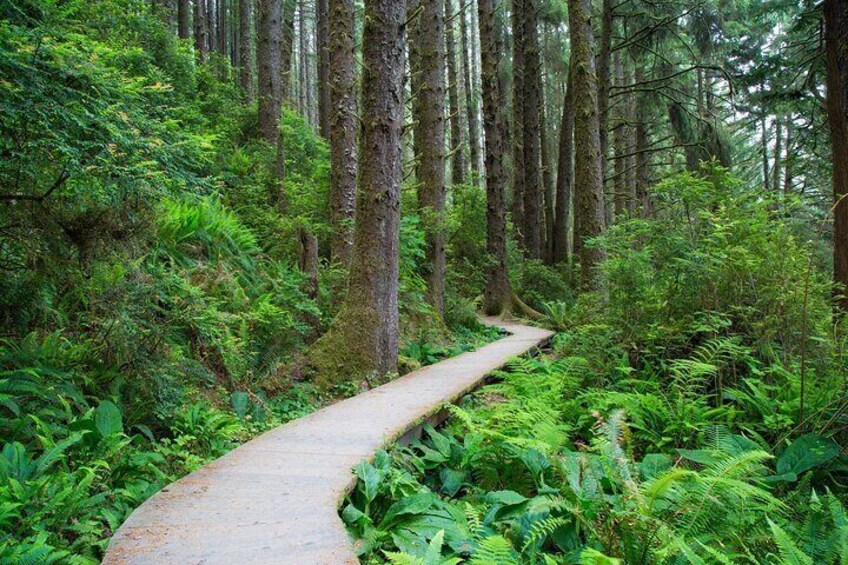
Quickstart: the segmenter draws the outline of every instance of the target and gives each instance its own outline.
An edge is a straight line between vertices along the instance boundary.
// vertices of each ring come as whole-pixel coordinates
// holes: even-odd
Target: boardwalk
[[[358,563],[337,510],[341,501],[356,482],[351,468],[431,415],[446,401],[453,401],[480,384],[487,374],[505,364],[509,359],[527,352],[548,338],[551,333],[537,328],[488,320],[506,329],[511,335],[478,349],[421,369],[382,386],[333,405],[268,432],[162,490],[136,510],[113,537],[104,561],[106,565],[145,564],[192,565],[288,564],[295,565],[329,565]]]

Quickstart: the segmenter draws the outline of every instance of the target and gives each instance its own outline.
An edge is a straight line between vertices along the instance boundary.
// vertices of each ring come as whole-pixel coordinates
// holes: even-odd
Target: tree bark
[[[195,25],[194,43],[197,60],[201,62],[205,61],[207,49],[207,33],[206,0],[195,0],[194,27]]]
[[[206,6],[206,28],[208,36],[207,39],[207,52],[213,52],[217,50],[217,8],[217,0],[205,0]]]
[[[239,73],[239,83],[249,104],[255,99],[255,90],[253,80],[253,38],[251,22],[252,18],[252,0],[238,0],[239,4],[239,40],[240,44],[239,51],[240,66]]]
[[[476,87],[474,69],[475,63],[474,36],[469,37],[468,33],[465,12],[460,12],[460,21],[462,48],[462,65],[464,78],[468,134],[469,158],[472,180],[476,185],[479,173],[480,153],[479,145],[480,141],[476,98],[474,92]],[[469,9],[468,17],[472,20],[472,27],[474,22],[473,15]]]
[[[569,250],[569,218],[572,201],[573,163],[573,137],[574,117],[572,96],[573,88],[570,70],[564,98],[559,143],[558,172],[556,182],[556,205],[554,229],[553,259],[555,263],[567,262]]]
[[[466,173],[462,128],[459,106],[458,77],[456,62],[456,48],[453,18],[453,0],[446,0],[445,5],[445,32],[450,116],[451,178],[452,184],[459,184],[465,181]],[[463,19],[464,15],[461,11],[456,17]]]
[[[763,186],[765,191],[768,192],[770,188],[769,157],[768,152],[768,136],[767,121],[765,112],[764,108],[761,117],[761,154],[762,166]]]
[[[834,249],[833,253],[835,290],[837,298],[837,308],[843,317],[848,311],[848,196],[848,115],[848,3],[840,0],[825,0],[824,5],[826,62],[827,68],[827,109],[832,143],[834,210]]]
[[[650,181],[649,167],[650,167],[649,143],[647,127],[648,115],[647,102],[644,95],[636,94],[636,101],[635,150],[635,173],[636,191],[641,218],[647,218],[651,216],[651,208],[648,188]],[[637,59],[635,63],[635,82],[639,84],[645,81],[644,72]]]
[[[603,180],[607,175],[609,116],[609,96],[611,80],[611,43],[613,24],[613,0],[603,0],[601,11],[601,34],[599,40],[600,45],[597,63],[599,132],[600,138],[600,166],[605,204],[605,218],[612,216],[610,203],[606,195],[606,187]]]
[[[529,257],[539,259],[542,255],[542,230],[541,207],[542,193],[540,171],[540,103],[541,67],[537,26],[538,22],[536,0],[523,0],[523,23],[524,61],[523,95],[522,100],[524,105],[523,118],[524,213],[524,226],[523,235],[525,248]]]
[[[329,53],[329,81],[331,108],[329,139],[331,164],[330,183],[330,202],[331,222],[333,230],[331,245],[331,258],[344,264],[348,264],[353,243],[353,221],[355,216],[357,163],[356,136],[357,127],[356,116],[357,109],[354,40],[355,8],[354,0],[330,0],[329,9],[330,48]]]
[[[485,153],[487,208],[487,253],[489,257],[484,295],[484,311],[491,315],[501,314],[509,309],[512,293],[508,276],[506,240],[506,205],[505,198],[506,174],[503,166],[505,151],[503,142],[505,126],[501,109],[503,101],[499,87],[499,75],[498,70],[501,46],[495,26],[496,0],[478,0],[478,5],[481,51],[481,69],[483,108],[483,124],[485,136]]]
[[[524,228],[526,224],[524,220],[525,192],[524,138],[523,128],[525,103],[523,103],[525,70],[524,59],[524,0],[513,0],[512,4],[513,74],[512,105],[513,109],[512,122],[512,155],[513,159],[512,208],[513,223],[516,231],[516,238],[520,246],[524,249]]]
[[[329,8],[328,0],[316,0],[316,38],[318,86],[318,112],[319,134],[327,140],[330,134],[330,121],[331,89],[329,85],[329,37],[330,33],[328,15]]]
[[[554,183],[549,141],[547,133],[548,129],[547,110],[544,83],[540,89],[540,104],[539,121],[540,127],[539,131],[541,152],[541,171],[544,196],[544,226],[544,231],[540,245],[544,251],[543,255],[545,262],[553,264],[553,232],[555,208],[555,202]]]
[[[619,104],[614,119],[614,141],[613,145],[614,153],[614,193],[613,197],[614,207],[614,215],[616,219],[627,211],[629,198],[628,197],[626,158],[627,153],[626,108],[624,104]],[[624,72],[620,52],[615,52],[614,59],[615,81],[617,86],[624,86]]]
[[[410,55],[417,65],[417,79],[418,89],[413,106],[418,164],[418,206],[424,225],[426,245],[425,249],[426,257],[425,275],[428,301],[440,315],[444,315],[445,269],[444,214],[445,194],[445,128],[444,115],[445,83],[444,0],[420,0],[418,17],[410,33]]]
[[[219,0],[217,16],[217,24],[218,28],[217,35],[217,49],[222,58],[226,58],[228,55],[228,11],[227,0]]]
[[[635,93],[631,91],[627,95],[627,118],[628,124],[626,129],[627,133],[627,157],[626,161],[628,200],[628,212],[633,216],[636,212],[638,208],[636,158],[636,125],[638,113],[637,100]],[[635,84],[635,64],[631,59],[630,61],[627,79],[630,85]]]
[[[295,12],[297,4],[297,0],[283,0],[283,6],[281,40],[281,54],[280,58],[281,72],[281,102],[290,105],[292,100],[291,87],[292,65],[294,41],[295,34],[294,29]]]
[[[776,192],[780,190],[781,186],[781,171],[783,131],[783,126],[782,117],[778,114],[775,118],[775,149],[772,170],[772,189]]]
[[[794,128],[793,123],[792,114],[788,114],[786,122],[786,158],[784,161],[784,173],[782,193],[785,199],[792,190],[794,180],[793,175],[793,157],[792,153],[793,147],[793,132]]]
[[[591,19],[591,0],[568,0],[569,26],[571,33],[571,54],[573,58],[573,95],[575,115],[575,146],[579,148],[575,156],[575,178],[577,213],[579,224],[579,237],[582,243],[580,252],[581,274],[581,287],[586,290],[601,290],[602,282],[598,268],[606,255],[600,247],[586,245],[586,241],[601,234],[604,226],[604,198],[600,162],[600,142],[597,97],[598,92],[593,50],[594,40]]]
[[[189,39],[191,34],[190,18],[191,6],[190,0],[178,0],[178,37],[181,39]]]
[[[397,370],[399,328],[398,295],[400,189],[402,165],[401,138],[404,98],[404,29],[407,16],[406,3],[395,0],[365,0],[364,13],[362,92],[362,110],[357,214],[348,295],[329,331],[315,345],[310,358],[320,373],[318,383],[329,384],[337,380],[388,373]]]
[[[281,0],[258,0],[257,35],[258,90],[259,104],[259,127],[261,135],[268,143],[276,144],[279,136],[278,129],[281,105],[281,95],[280,84],[281,72],[280,68]]]
[[[310,67],[308,59],[308,32],[306,22],[306,11],[304,2],[301,0],[298,12],[298,36],[299,42],[298,57],[298,61],[300,92],[300,104],[301,114],[306,118],[308,122],[312,123],[311,111],[312,103],[310,89],[311,91],[311,84]]]

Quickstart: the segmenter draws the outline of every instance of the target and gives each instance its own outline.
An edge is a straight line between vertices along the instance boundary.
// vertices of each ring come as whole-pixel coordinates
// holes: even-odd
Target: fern
[[[563,517],[549,517],[533,524],[532,528],[527,536],[521,549],[521,553],[526,553],[529,548],[543,542],[554,533],[557,529],[568,525],[569,521]]]
[[[780,552],[782,562],[787,565],[813,565],[813,560],[802,551],[782,528],[769,519],[768,523],[773,533],[775,541]]]
[[[517,565],[518,561],[516,552],[510,543],[502,536],[495,535],[485,537],[479,541],[478,546],[470,561],[471,565]]]

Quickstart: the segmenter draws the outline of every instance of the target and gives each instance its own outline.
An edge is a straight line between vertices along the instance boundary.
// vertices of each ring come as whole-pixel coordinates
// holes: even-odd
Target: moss
[[[307,365],[315,371],[315,384],[320,389],[328,389],[346,381],[358,382],[371,377],[378,366],[374,344],[374,338],[368,330],[376,326],[376,312],[346,302],[330,328],[306,353]]]

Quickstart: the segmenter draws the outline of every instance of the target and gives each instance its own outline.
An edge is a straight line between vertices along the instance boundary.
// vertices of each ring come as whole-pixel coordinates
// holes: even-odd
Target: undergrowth
[[[804,242],[811,235],[777,215],[775,202],[745,190],[722,169],[708,166],[699,176],[687,173],[672,177],[653,188],[653,199],[663,207],[654,219],[622,218],[592,245],[604,245],[608,258],[602,266],[607,292],[540,301],[550,326],[558,330],[549,357],[516,360],[489,385],[450,409],[452,417],[443,429],[426,428],[424,438],[406,447],[396,447],[355,468],[359,481],[340,514],[355,537],[362,563],[425,564],[457,563],[484,564],[848,564],[848,380],[845,327],[831,316],[831,297],[819,249]]]

